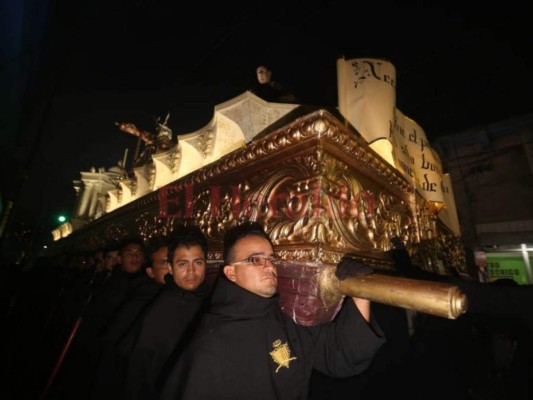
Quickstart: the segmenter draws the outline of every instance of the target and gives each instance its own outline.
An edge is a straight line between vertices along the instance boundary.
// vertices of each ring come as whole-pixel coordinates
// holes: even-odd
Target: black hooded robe
[[[343,307],[333,322],[309,327],[298,325],[279,308],[279,297],[264,298],[249,292],[224,278],[220,278],[214,291],[210,309],[203,317],[198,330],[170,373],[162,391],[160,399],[200,399],[204,400],[243,399],[306,399],[310,377],[313,367],[329,376],[344,377],[360,373],[368,367],[375,353],[385,341],[380,328],[374,320],[368,324],[350,299]]]

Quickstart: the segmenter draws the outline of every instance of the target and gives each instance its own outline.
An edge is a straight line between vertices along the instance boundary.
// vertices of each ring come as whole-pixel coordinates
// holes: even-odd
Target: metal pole
[[[529,258],[529,256],[526,244],[522,243],[521,246],[521,250],[525,267],[526,271],[527,278],[528,284],[533,284],[533,275]]]
[[[54,382],[60,369],[76,335],[82,321],[80,316],[75,322],[68,338],[64,345],[60,354],[47,381],[46,385],[41,394],[38,400],[43,400],[47,398],[48,393]]]
[[[396,277],[376,273],[366,276],[350,277],[336,283],[339,292],[350,297],[358,297],[385,304],[409,309],[450,319],[455,319],[467,311],[467,296],[456,286],[442,282],[437,282]]]

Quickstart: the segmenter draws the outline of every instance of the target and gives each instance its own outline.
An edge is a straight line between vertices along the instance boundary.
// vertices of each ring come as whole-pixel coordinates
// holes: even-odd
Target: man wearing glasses
[[[367,300],[357,299],[346,302],[333,322],[309,327],[298,325],[280,309],[277,291],[277,263],[271,241],[260,224],[245,223],[228,231],[224,239],[224,264],[222,272],[214,290],[209,311],[204,315],[191,343],[186,348],[172,370],[163,388],[160,399],[306,399],[310,376],[313,368],[327,375],[335,377],[346,377],[360,373],[368,367],[375,353],[385,341],[381,329],[370,317],[370,304]],[[371,268],[352,260],[343,259],[337,267],[337,277],[342,278],[349,276],[372,273]]]

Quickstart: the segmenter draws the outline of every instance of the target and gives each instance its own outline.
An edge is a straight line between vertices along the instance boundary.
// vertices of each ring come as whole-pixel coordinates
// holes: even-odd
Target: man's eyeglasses
[[[250,256],[240,261],[232,263],[231,265],[246,264],[250,264],[254,266],[260,267],[264,267],[265,266],[267,261],[268,261],[274,266],[278,266],[281,261],[281,259],[274,257],[251,256]]]

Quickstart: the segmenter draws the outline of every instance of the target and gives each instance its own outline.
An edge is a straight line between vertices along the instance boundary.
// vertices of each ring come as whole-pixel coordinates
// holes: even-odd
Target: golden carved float
[[[262,222],[284,263],[279,268],[281,307],[300,324],[310,325],[331,320],[340,306],[343,296],[355,296],[453,319],[466,312],[467,300],[457,287],[440,282],[420,281],[397,277],[387,251],[391,249],[391,237],[398,236],[403,240],[416,265],[441,275],[465,271],[465,261],[449,176],[443,173],[438,156],[432,149],[421,127],[395,107],[395,71],[393,65],[381,59],[338,59],[339,109],[333,109],[266,102],[248,91],[217,106],[212,121],[198,131],[181,135],[175,140],[167,124],[169,114],[154,135],[128,123],[116,123],[120,130],[139,136],[131,173],[125,170],[126,156],[120,167],[82,172],[82,180],[76,182],[79,198],[72,224],[59,227],[53,233],[57,241],[54,251],[93,250],[132,234],[139,234],[148,242],[154,237],[171,234],[178,224],[194,224],[202,229],[209,241],[209,280],[215,279],[222,256],[222,238],[228,228],[248,220]],[[339,281],[334,276],[334,267],[345,253],[370,265],[378,272],[370,276]]]
[[[439,221],[429,203],[423,199],[401,173],[377,154],[337,111],[320,108],[297,107],[259,133],[247,144],[194,171],[104,215],[57,242],[57,248],[92,250],[112,241],[136,232],[147,240],[155,236],[170,235],[177,224],[194,224],[202,229],[209,241],[209,260],[213,277],[222,258],[222,237],[228,228],[243,221],[252,220],[261,222],[270,235],[278,255],[285,261],[279,269],[281,302],[283,309],[299,323],[310,325],[331,320],[337,311],[343,295],[356,296],[449,318],[455,318],[466,311],[466,299],[457,288],[446,284],[411,280],[392,276],[392,261],[386,252],[391,249],[391,237],[398,236],[405,241],[414,258],[423,268],[439,273],[464,269],[464,258],[459,239]],[[371,266],[379,272],[364,279],[355,278],[339,283],[333,275],[334,266],[346,252]]]

